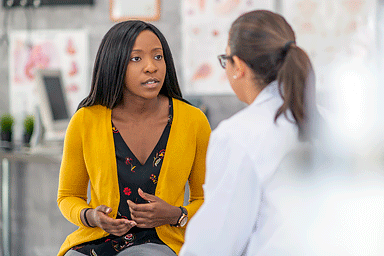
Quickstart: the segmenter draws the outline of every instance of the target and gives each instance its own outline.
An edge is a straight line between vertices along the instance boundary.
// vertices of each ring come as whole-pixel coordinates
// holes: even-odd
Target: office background
[[[10,189],[11,241],[11,249],[12,255],[55,255],[67,235],[77,228],[65,219],[61,214],[57,206],[56,200],[59,170],[59,163],[33,163],[17,162],[12,166],[10,175],[11,183]],[[95,0],[93,6],[61,6],[49,7],[45,6],[37,9],[29,8],[25,10],[18,8],[11,9],[7,15],[5,8],[0,8],[0,19],[2,24],[0,34],[14,30],[37,30],[84,29],[88,30],[89,50],[89,57],[87,71],[91,75],[93,63],[100,41],[104,35],[115,22],[111,21],[109,14],[109,0]],[[160,20],[153,22],[163,33],[167,39],[172,51],[179,79],[182,85],[181,48],[181,16],[180,12],[181,0],[162,0],[161,5],[161,16]],[[215,127],[221,120],[230,116],[245,106],[233,94],[224,96],[204,96],[199,99],[209,107],[211,126]],[[8,112],[10,107],[9,90],[9,45],[3,40],[0,46],[0,95],[2,95],[0,102],[0,114]],[[0,227],[4,226],[0,222]]]
[[[49,163],[29,163],[18,161],[11,167],[11,247],[12,255],[55,255],[66,236],[76,228],[61,215],[57,206],[56,199],[59,171],[59,163],[53,161]],[[15,30],[62,30],[85,29],[88,33],[88,51],[87,74],[91,75],[94,60],[100,41],[104,35],[115,22],[111,21],[109,14],[109,0],[94,0],[94,5],[74,6],[62,6],[21,9],[23,8],[15,8],[8,11],[0,7],[0,36]],[[163,33],[167,39],[172,51],[180,84],[185,86],[182,63],[182,19],[181,15],[182,1],[178,0],[161,0],[161,16],[159,20],[153,22]],[[194,101],[198,101],[208,109],[209,118],[212,128],[216,127],[221,120],[229,117],[246,106],[232,94],[220,95],[207,95],[186,95]],[[0,114],[8,112],[10,108],[9,87],[9,40],[3,37],[0,46]],[[384,28],[383,24],[384,12],[384,1],[377,0],[377,41],[379,46],[383,43]],[[381,46],[377,51],[380,60],[383,55]],[[382,63],[378,62],[378,70],[382,69]],[[379,80],[383,76],[377,73]],[[281,8],[278,3],[276,9]],[[0,256],[4,253],[0,249]],[[4,223],[0,223],[1,229]]]

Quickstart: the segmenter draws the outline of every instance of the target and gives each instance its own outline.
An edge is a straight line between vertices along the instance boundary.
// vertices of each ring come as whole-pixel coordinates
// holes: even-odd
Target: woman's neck
[[[136,120],[144,120],[154,116],[159,112],[161,104],[162,95],[158,95],[156,98],[150,99],[146,99],[136,96],[132,96],[124,97],[122,103],[115,107],[112,112],[113,117],[119,119],[127,119],[127,118]]]

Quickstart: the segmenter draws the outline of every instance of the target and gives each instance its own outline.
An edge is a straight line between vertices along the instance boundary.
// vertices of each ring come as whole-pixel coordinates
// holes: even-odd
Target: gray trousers
[[[116,255],[119,256],[155,256],[153,255],[160,256],[177,256],[177,254],[171,249],[166,245],[162,245],[153,243],[145,243],[145,244],[129,247]],[[81,256],[85,254],[83,254],[73,250],[69,250],[65,255],[66,256]]]

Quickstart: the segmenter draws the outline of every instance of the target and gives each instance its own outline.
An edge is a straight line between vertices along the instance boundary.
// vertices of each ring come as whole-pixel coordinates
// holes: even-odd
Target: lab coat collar
[[[270,100],[272,98],[276,98],[274,97],[279,96],[278,82],[275,80],[266,86],[259,94],[256,98],[251,104],[252,105],[259,105],[266,101]]]

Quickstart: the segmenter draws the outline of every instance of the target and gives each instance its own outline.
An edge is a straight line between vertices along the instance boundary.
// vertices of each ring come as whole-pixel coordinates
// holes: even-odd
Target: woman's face
[[[133,47],[129,62],[127,68],[125,78],[125,83],[126,89],[124,93],[126,93],[146,99],[152,99],[157,97],[163,85],[166,73],[166,66],[164,58],[162,45],[158,37],[150,30],[143,30],[138,36]]]

